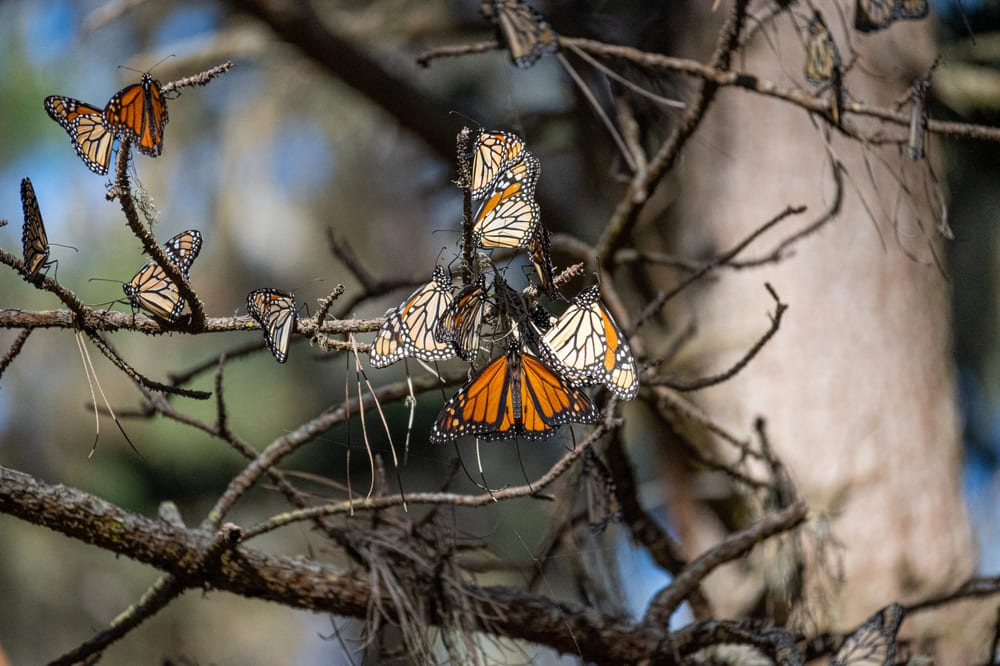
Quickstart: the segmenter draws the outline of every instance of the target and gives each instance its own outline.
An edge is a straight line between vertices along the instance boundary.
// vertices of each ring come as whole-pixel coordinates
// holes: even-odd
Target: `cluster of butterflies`
[[[45,109],[69,134],[73,147],[89,169],[101,175],[107,174],[115,139],[127,135],[142,153],[154,157],[161,155],[164,126],[168,120],[166,101],[161,85],[147,71],[138,83],[127,86],[115,94],[102,109],[69,97],[49,95],[44,102]],[[122,288],[133,310],[143,309],[163,321],[175,323],[186,303],[178,287],[159,264],[150,259]],[[257,289],[247,296],[248,313],[262,325],[267,347],[279,362],[285,362],[291,335],[296,323],[296,310],[292,294],[273,289]],[[54,263],[49,260],[49,244],[37,198],[30,180],[24,177],[21,184],[21,197],[24,214],[22,241],[25,274],[31,278]],[[164,246],[168,260],[179,269],[185,280],[189,280],[189,272],[202,247],[203,241],[200,231],[192,229],[181,232],[167,241]]]
[[[370,363],[379,369],[409,357],[430,362],[459,357],[475,365],[482,350],[484,324],[492,327],[491,343],[507,338],[503,353],[487,364],[445,404],[431,431],[430,441],[443,442],[468,434],[487,441],[519,437],[534,440],[549,438],[565,423],[596,423],[600,416],[597,407],[581,387],[602,384],[620,400],[632,400],[638,392],[638,368],[627,341],[600,298],[598,285],[579,293],[560,317],[554,317],[538,304],[528,305],[526,296],[513,291],[495,268],[491,284],[484,273],[476,275],[455,295],[451,274],[437,265],[430,280],[390,313],[370,347]],[[541,165],[517,135],[501,131],[481,131],[473,144],[470,191],[472,198],[482,201],[472,223],[472,241],[478,248],[526,250],[541,280],[540,290],[554,301],[557,297],[547,230],[541,225],[539,207],[533,196]]]
[[[804,72],[807,80],[814,87],[830,85],[835,93],[832,114],[833,121],[839,125],[846,93],[843,83],[843,65],[839,52],[830,32],[819,11],[815,10],[809,23]],[[854,28],[863,34],[882,30],[901,19],[920,20],[929,14],[929,0],[856,0],[854,20]]]

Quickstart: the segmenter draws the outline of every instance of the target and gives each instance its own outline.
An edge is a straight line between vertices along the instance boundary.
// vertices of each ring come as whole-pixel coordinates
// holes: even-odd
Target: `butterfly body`
[[[552,436],[561,425],[572,422],[595,423],[600,418],[597,408],[587,395],[556,374],[539,359],[515,343],[502,355],[489,364],[446,403],[432,429],[430,437],[431,442],[445,442],[467,434],[488,441],[518,438],[542,440]]]
[[[266,345],[279,363],[286,362],[291,333],[294,331],[296,323],[296,312],[293,294],[273,289],[259,289],[249,293],[247,299],[247,308],[250,315],[260,323],[264,331]]]

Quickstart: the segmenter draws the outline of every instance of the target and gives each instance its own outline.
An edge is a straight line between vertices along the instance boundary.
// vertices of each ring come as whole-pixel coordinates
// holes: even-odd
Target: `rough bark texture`
[[[798,245],[790,260],[751,272],[728,273],[705,290],[694,304],[701,342],[693,366],[717,369],[759,337],[769,300],[761,284],[770,281],[790,308],[782,330],[743,374],[697,396],[705,409],[734,431],[748,433],[756,415],[766,416],[771,442],[816,515],[830,514],[833,535],[841,544],[845,585],[828,588],[827,598],[812,608],[827,626],[846,630],[892,600],[910,601],[954,587],[973,572],[975,547],[961,496],[959,432],[948,316],[948,285],[934,261],[931,246],[942,245],[923,199],[914,202],[924,221],[921,229],[910,209],[899,203],[899,184],[873,156],[874,188],[859,147],[832,131],[831,147],[847,170],[842,211],[834,221]],[[712,141],[692,144],[680,186],[686,248],[726,249],[785,205],[807,204],[811,216],[828,207],[834,195],[824,133],[799,109],[727,90],[708,116],[704,136]],[[934,55],[927,25],[893,25],[892,36],[871,42],[853,35],[866,68],[890,73],[881,81],[855,67],[847,79],[851,94],[870,103],[891,105],[928,66]],[[748,68],[774,80],[801,75],[802,46],[786,20],[779,21],[782,71],[770,45],[761,41],[749,51]],[[744,611],[760,590],[718,576],[707,592],[723,615]],[[684,522],[681,540],[697,549],[715,539],[701,517]],[[894,151],[883,151],[893,169],[906,171],[910,183],[919,183],[921,165]],[[943,663],[968,663],[982,652],[948,656]],[[859,190],[877,218],[874,225],[859,196]],[[980,650],[988,641],[988,632],[975,638]]]

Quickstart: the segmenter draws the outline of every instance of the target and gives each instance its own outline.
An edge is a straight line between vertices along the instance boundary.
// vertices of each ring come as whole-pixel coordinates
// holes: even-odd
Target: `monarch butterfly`
[[[903,609],[899,604],[893,603],[874,614],[848,637],[836,654],[830,660],[831,666],[890,666],[895,663],[896,653],[896,635],[903,618]]]
[[[42,268],[55,262],[48,262],[49,248],[46,233],[37,199],[30,179],[24,178],[21,182],[21,196],[24,218],[22,234],[22,242],[25,270],[28,276],[33,276]]]
[[[431,430],[430,442],[445,442],[468,434],[489,441],[522,437],[532,440],[541,440],[552,436],[559,426],[570,422],[596,423],[600,416],[596,406],[586,394],[560,377],[535,356],[522,349],[518,342],[512,342],[506,353],[493,361],[449,399],[444,406]]]
[[[582,468],[584,479],[588,513],[588,521],[591,533],[596,535],[602,533],[610,522],[621,522],[622,518],[621,506],[618,500],[616,485],[608,469],[593,450],[592,446],[587,446],[583,459]]]
[[[554,299],[556,295],[554,280],[555,269],[552,261],[550,249],[550,234],[544,226],[539,225],[537,230],[529,242],[528,251],[530,259],[539,277],[541,288],[550,299]]]
[[[558,51],[558,38],[539,12],[522,0],[493,0],[492,7],[484,5],[490,10],[486,16],[497,24],[502,40],[507,46],[512,62],[518,67],[523,69],[531,66],[545,53],[553,53]]]
[[[521,155],[525,148],[524,143],[519,137],[511,133],[497,130],[480,132],[473,146],[473,156],[471,194],[472,199],[479,199],[493,190],[496,182],[504,171],[513,166],[521,159]]]
[[[61,125],[68,133],[75,151],[91,171],[101,175],[107,175],[116,133],[105,124],[102,110],[75,99],[59,96],[49,96],[44,101],[45,108],[50,117]]]
[[[579,294],[571,305],[541,338],[540,351],[543,357],[571,383],[578,386],[603,383],[615,396],[624,401],[632,400],[638,392],[639,383],[636,362],[627,342],[610,314],[601,302],[599,296],[599,287],[595,285]]]
[[[926,17],[929,12],[929,0],[856,0],[856,6],[854,22],[855,27],[858,31],[866,33],[878,31],[884,29],[899,19],[920,19]]]
[[[461,359],[472,362],[479,351],[480,336],[487,295],[484,275],[480,275],[474,282],[464,288],[456,295],[434,327],[434,338],[440,342],[451,342],[454,346],[455,352]]]
[[[141,308],[170,323],[174,322],[183,310],[185,302],[181,296],[178,287],[168,276],[162,267],[150,259],[135,275],[129,283],[121,285],[133,309]],[[184,278],[188,279],[190,266],[200,251],[202,244],[202,236],[198,230],[188,230],[176,235],[164,244],[170,261],[180,269]]]
[[[540,161],[527,151],[523,151],[523,158],[505,171],[489,197],[482,204],[476,216],[473,226],[473,238],[476,245],[481,247],[522,248],[529,246],[540,219],[540,209],[534,198],[534,188],[540,173]]]
[[[249,293],[247,297],[247,308],[250,315],[259,322],[264,331],[266,345],[279,363],[286,363],[290,337],[296,325],[296,312],[293,294],[273,289],[258,289]]]
[[[115,132],[126,134],[134,140],[136,148],[145,155],[155,157],[161,155],[164,127],[168,120],[166,101],[159,83],[148,72],[143,74],[140,83],[127,86],[114,95],[107,104],[103,112],[105,124]]]
[[[399,307],[387,314],[386,320],[372,344],[369,354],[373,367],[382,368],[409,356],[428,361],[449,359],[454,353],[451,342],[438,342],[433,335],[434,328],[452,301],[452,284],[450,276],[439,266],[434,269],[431,281],[418,289]]]
[[[806,49],[805,76],[809,83],[817,87],[829,82],[832,86],[834,95],[832,117],[835,123],[839,124],[844,99],[843,76],[842,62],[835,43],[819,12],[814,10],[813,16],[808,25],[809,36]]]

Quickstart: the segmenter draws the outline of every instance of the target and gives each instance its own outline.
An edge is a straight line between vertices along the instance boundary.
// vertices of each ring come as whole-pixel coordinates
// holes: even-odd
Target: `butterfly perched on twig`
[[[278,362],[283,363],[287,361],[287,355],[291,334],[295,328],[297,318],[293,294],[275,289],[265,288],[254,290],[247,295],[247,308],[249,313],[263,328],[266,345]]]
[[[918,20],[927,16],[929,12],[929,0],[856,0],[854,23],[855,27],[858,31],[866,33],[878,31],[886,28],[897,20],[904,19]]]
[[[806,48],[806,59],[804,69],[805,76],[808,82],[816,88],[829,83],[833,90],[833,102],[831,114],[834,122],[839,125],[844,102],[845,92],[843,81],[843,66],[838,50],[830,32],[819,12],[815,11],[808,25],[808,38]]]
[[[625,337],[600,299],[598,285],[594,286],[578,294],[570,306],[541,337],[540,348],[541,356],[572,384],[580,386],[603,384],[619,399],[625,401],[632,400],[638,392],[639,381],[637,364]]]
[[[176,284],[169,277],[164,269],[151,259],[137,272],[130,282],[122,285],[123,290],[134,309],[145,309],[156,317],[173,324],[183,310],[185,303]],[[185,279],[189,279],[189,271],[202,246],[202,236],[198,230],[192,229],[179,233],[164,244],[168,258],[178,268]]]
[[[56,262],[49,260],[49,245],[38,202],[30,178],[24,178],[21,182],[21,197],[24,219],[22,234],[22,245],[25,271],[30,277],[42,269]]]
[[[527,150],[522,150],[517,161],[499,175],[488,198],[484,200],[473,221],[473,239],[476,246],[491,248],[528,248],[540,223],[540,208],[534,197],[535,187],[540,174],[540,161]]]
[[[557,36],[539,12],[522,0],[486,0],[482,5],[482,14],[497,25],[502,43],[506,44],[511,60],[516,66],[523,69],[532,66],[544,53],[557,53],[559,46]]]
[[[452,277],[438,265],[434,270],[430,281],[418,289],[404,302],[386,315],[386,320],[371,345],[369,356],[373,367],[382,368],[407,357],[414,357],[424,361],[445,360],[455,355],[451,342],[440,342],[434,338],[434,329],[452,301]]]

